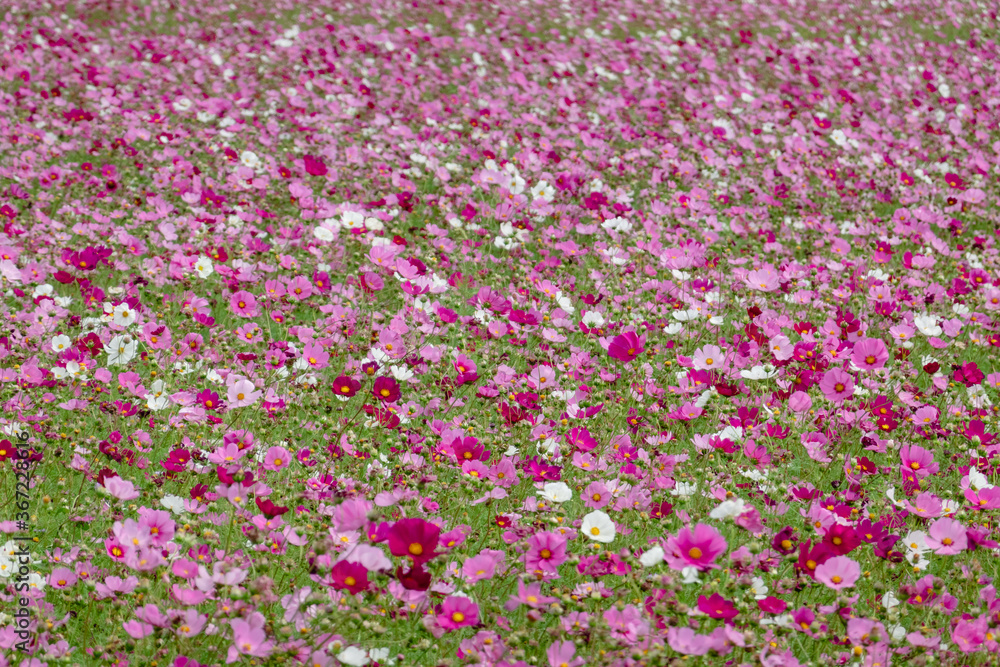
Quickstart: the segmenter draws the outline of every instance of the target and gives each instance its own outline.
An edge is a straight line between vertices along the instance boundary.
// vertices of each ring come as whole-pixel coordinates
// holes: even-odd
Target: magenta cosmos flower
[[[441,627],[447,630],[453,630],[463,627],[477,625],[479,618],[479,611],[477,605],[468,598],[456,596],[449,596],[442,604],[437,614],[437,620]]]
[[[634,332],[626,332],[613,339],[608,348],[608,352],[611,357],[627,364],[634,359],[644,351],[644,337],[640,337]]]
[[[421,564],[434,558],[440,535],[440,528],[436,525],[418,518],[408,518],[397,521],[389,530],[388,541],[391,553],[395,556],[411,558],[414,564]]]
[[[859,369],[866,371],[878,370],[884,367],[889,358],[889,354],[885,344],[881,339],[875,338],[866,338],[856,343],[852,351],[851,362]]]
[[[666,538],[666,550],[665,559],[670,567],[675,570],[681,570],[686,567],[695,567],[701,571],[719,568],[714,563],[715,559],[727,550],[727,543],[724,537],[711,526],[700,523],[693,528],[682,528],[676,536],[671,535]]]
[[[827,560],[816,567],[815,578],[830,588],[838,591],[853,586],[861,576],[861,568],[857,562],[846,556],[837,556]]]
[[[230,307],[232,312],[239,317],[249,318],[256,317],[259,313],[256,299],[253,294],[244,290],[239,290],[230,297]]]
[[[819,386],[826,399],[836,403],[841,403],[852,396],[854,391],[854,381],[851,375],[842,369],[838,368],[833,368],[825,373],[819,384]]]

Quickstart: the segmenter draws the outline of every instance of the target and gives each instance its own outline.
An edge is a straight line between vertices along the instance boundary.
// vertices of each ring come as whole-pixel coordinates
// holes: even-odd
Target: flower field
[[[667,1],[254,0],[12,0],[0,9],[0,402],[0,667],[87,666],[651,666],[992,665],[998,660],[1000,331],[998,5],[969,2]]]

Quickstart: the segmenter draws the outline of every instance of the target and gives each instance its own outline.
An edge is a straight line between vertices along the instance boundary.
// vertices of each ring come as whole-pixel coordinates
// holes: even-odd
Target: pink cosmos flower
[[[262,392],[256,389],[255,384],[244,378],[238,380],[229,387],[227,394],[227,402],[229,406],[234,408],[248,406],[254,404],[261,397]]]
[[[776,270],[772,266],[767,266],[758,270],[750,271],[744,279],[747,286],[756,291],[769,292],[777,290],[780,285],[780,280]]]
[[[47,581],[49,586],[59,589],[64,589],[72,587],[78,581],[78,577],[73,571],[63,567],[59,567],[54,569],[50,574]]]
[[[681,529],[676,536],[670,535],[666,538],[665,560],[672,569],[681,570],[686,567],[692,566],[701,571],[719,568],[713,562],[718,556],[726,551],[728,545],[724,537],[714,528],[706,524],[699,523],[692,529],[686,527]]]
[[[635,332],[625,332],[612,340],[608,348],[608,352],[611,357],[627,364],[644,352],[644,337],[639,337]]]
[[[273,446],[268,449],[264,457],[263,466],[265,470],[274,471],[278,471],[289,466],[293,457],[285,448],[278,446]]]
[[[694,352],[692,359],[692,365],[695,370],[713,370],[721,367],[724,360],[724,355],[721,349],[715,345],[705,345]]]
[[[312,282],[304,276],[300,275],[292,279],[287,286],[287,295],[291,298],[301,301],[308,299],[314,292],[314,288]]]
[[[230,298],[230,308],[233,313],[239,317],[250,318],[255,317],[260,314],[255,296],[249,292],[241,290],[234,293]]]
[[[110,495],[120,500],[132,500],[139,497],[140,493],[135,488],[132,482],[123,479],[117,476],[105,478],[104,482],[104,486]]]
[[[934,461],[933,453],[928,450],[916,445],[903,445],[900,450],[901,465],[900,469],[904,477],[912,475],[919,479],[936,474],[939,470],[939,464]]]
[[[812,406],[812,399],[808,394],[802,391],[795,391],[788,399],[788,406],[793,412],[800,413],[807,412]]]
[[[310,343],[305,346],[303,351],[302,358],[311,369],[318,370],[324,368],[328,365],[330,355],[321,345],[314,343]]]
[[[505,553],[501,551],[491,550],[486,550],[468,559],[463,564],[462,572],[463,576],[468,584],[473,584],[479,581],[493,578],[498,568],[502,564],[506,557]]]
[[[697,634],[694,630],[688,627],[670,627],[667,632],[667,642],[671,649],[683,655],[705,655],[712,647],[712,642],[709,637]]]
[[[607,505],[612,499],[612,494],[604,483],[599,481],[594,481],[589,484],[581,495],[586,507],[593,509],[600,509]]]
[[[549,667],[580,667],[587,662],[582,658],[574,658],[576,649],[575,645],[572,641],[567,640],[563,641],[556,641],[551,644],[547,650],[546,654],[549,662]]]
[[[987,634],[989,630],[989,621],[984,617],[981,616],[971,620],[963,619],[959,620],[952,631],[952,640],[956,647],[964,653],[970,653],[978,651],[988,639]]]
[[[108,576],[103,583],[95,581],[95,589],[99,599],[116,598],[119,593],[126,594],[131,593],[139,584],[138,578],[134,576],[130,576],[123,581],[120,577],[112,576]]]
[[[837,556],[827,560],[816,567],[815,578],[830,588],[836,590],[853,587],[861,575],[861,568],[857,562],[846,556]]]
[[[838,368],[832,368],[825,373],[819,384],[819,386],[826,399],[835,403],[841,403],[852,396],[854,392],[854,381],[851,375],[842,369]]]
[[[226,664],[235,662],[240,659],[240,655],[256,657],[268,657],[273,650],[275,644],[268,640],[264,629],[266,622],[264,615],[259,612],[254,612],[245,619],[241,618],[232,619],[230,623],[233,633],[233,644],[228,648]]]
[[[937,519],[929,528],[925,540],[928,547],[938,555],[957,555],[967,548],[968,542],[966,528],[960,521],[946,517]]]
[[[454,596],[448,596],[443,602],[436,615],[438,623],[446,630],[454,630],[463,627],[476,625],[479,621],[479,613],[478,606],[469,598]]]
[[[878,370],[884,367],[889,358],[889,354],[884,342],[880,339],[876,338],[864,338],[856,343],[852,351],[851,360],[856,367],[864,371]]]
[[[559,566],[567,559],[566,548],[567,537],[559,533],[544,531],[532,535],[528,541],[528,550],[525,556],[525,567],[528,572],[539,571],[557,573]]]
[[[169,512],[141,507],[139,511],[139,517],[138,525],[140,529],[149,532],[149,544],[154,547],[164,547],[173,539],[175,532],[175,524]]]

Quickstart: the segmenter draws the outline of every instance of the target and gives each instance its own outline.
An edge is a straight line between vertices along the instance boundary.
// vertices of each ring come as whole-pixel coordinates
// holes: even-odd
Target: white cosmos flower
[[[556,503],[561,503],[572,499],[573,493],[569,486],[562,482],[545,483],[542,491],[537,492],[541,496],[546,500]]]
[[[655,546],[648,550],[640,556],[639,561],[645,567],[653,567],[663,562],[665,554],[663,548],[659,546]]]
[[[587,311],[582,318],[582,322],[589,327],[599,327],[605,325],[605,319],[601,313],[596,311]]]
[[[701,314],[699,310],[695,309],[689,309],[685,310],[675,310],[672,314],[673,318],[681,322],[691,321],[697,319]]]
[[[240,156],[241,163],[246,166],[252,169],[256,169],[260,164],[260,160],[258,156],[251,151],[247,150],[242,152]]]
[[[585,536],[594,541],[607,544],[613,541],[615,537],[616,531],[614,523],[607,514],[599,510],[595,510],[584,517],[580,530]]]
[[[53,338],[51,346],[53,351],[59,353],[69,348],[71,344],[71,339],[65,335],[60,335]]]
[[[164,380],[156,380],[153,384],[150,392],[146,394],[147,402],[147,407],[151,410],[156,411],[164,409],[169,405],[169,397],[165,395],[166,391]]]
[[[370,660],[366,651],[357,647],[349,646],[336,656],[338,661],[351,667],[363,667],[368,664]]]
[[[394,366],[390,366],[390,371],[397,381],[403,382],[413,377],[414,373],[406,367],[393,365]]]
[[[922,531],[911,531],[899,541],[903,547],[906,559],[917,567],[917,561],[922,560],[922,555],[931,549],[926,542],[926,533]]]
[[[711,511],[709,515],[711,519],[723,519],[736,517],[743,513],[745,509],[745,503],[742,499],[737,498],[724,501]]]
[[[673,496],[685,498],[693,496],[697,489],[697,483],[677,482],[674,489],[672,489],[671,494]]]
[[[214,267],[212,261],[206,257],[204,258],[199,258],[194,265],[194,270],[200,278],[206,278],[214,273]]]
[[[923,314],[914,318],[914,324],[918,331],[928,337],[934,337],[940,335],[943,331],[941,327],[937,325],[937,320],[936,316],[928,314]]]
[[[682,578],[680,583],[689,584],[699,583],[700,579],[698,575],[698,568],[691,566],[686,566],[681,571]]]
[[[615,217],[605,220],[600,226],[605,229],[621,233],[625,233],[632,230],[632,224],[627,220],[620,217]]]
[[[137,352],[138,343],[129,336],[119,335],[111,339],[108,344],[104,347],[105,351],[109,356],[108,365],[125,365],[135,357]]]
[[[754,366],[749,370],[744,370],[740,371],[741,378],[752,380],[761,380],[773,377],[778,373],[774,366],[768,364]]]
[[[137,312],[126,303],[122,303],[116,306],[115,306],[112,312],[112,321],[117,325],[125,327],[129,326],[135,322],[137,318]]]
[[[178,514],[184,511],[184,499],[175,495],[166,495],[161,499],[160,504],[174,514]]]
[[[340,223],[344,228],[349,229],[359,228],[363,226],[365,219],[363,214],[353,211],[346,211],[341,214],[341,219]]]
[[[569,297],[565,295],[560,291],[557,291],[555,299],[560,308],[568,314],[572,314],[576,311]]]
[[[882,596],[881,601],[882,606],[886,609],[891,609],[900,605],[900,600],[891,592],[887,592]]]
[[[318,226],[314,228],[313,233],[314,237],[321,241],[330,242],[334,240],[334,235],[331,230],[324,226]]]

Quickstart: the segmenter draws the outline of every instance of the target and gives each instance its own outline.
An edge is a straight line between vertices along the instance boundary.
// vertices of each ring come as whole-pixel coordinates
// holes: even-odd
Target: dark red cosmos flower
[[[360,564],[347,562],[342,560],[337,562],[332,568],[329,575],[329,579],[331,587],[337,590],[347,590],[352,594],[357,594],[366,590],[369,586],[368,575],[368,570]]]
[[[190,497],[194,500],[201,501],[209,491],[209,488],[204,484],[197,484],[191,489],[189,493]]]
[[[424,563],[435,557],[435,552],[440,536],[440,528],[434,524],[418,518],[406,518],[395,522],[389,530],[388,541],[390,551],[394,556],[410,558],[415,565]]]
[[[359,382],[348,376],[343,375],[336,378],[333,383],[332,390],[335,395],[350,398],[357,394],[361,387]]]
[[[698,599],[698,609],[710,617],[715,619],[730,620],[736,617],[739,613],[732,601],[727,600],[717,593],[714,593],[710,596],[701,595]]]
[[[673,509],[673,505],[669,502],[663,501],[664,502],[654,503],[650,508],[649,513],[651,517],[662,519],[669,517],[672,513]]]
[[[626,332],[614,338],[608,348],[608,352],[611,357],[627,364],[641,354],[644,350],[643,343],[645,341],[633,332]]]
[[[400,398],[401,394],[398,382],[392,378],[383,376],[376,379],[372,390],[373,395],[376,399],[385,402],[395,402]]]
[[[103,487],[107,479],[114,477],[118,477],[117,473],[108,468],[104,468],[100,470],[95,479],[96,483]]]
[[[787,525],[773,537],[772,544],[772,548],[782,554],[787,555],[793,553],[798,542],[798,539],[793,528]]]
[[[211,247],[205,250],[205,254],[217,262],[224,263],[228,260],[228,254],[224,246],[218,246],[213,248]]]
[[[396,576],[405,589],[418,591],[425,591],[430,587],[431,579],[431,574],[418,564],[405,571],[402,567],[397,568]]]
[[[257,497],[255,499],[255,503],[262,513],[271,518],[282,515],[288,512],[289,508],[285,506],[279,506],[269,499]]]

